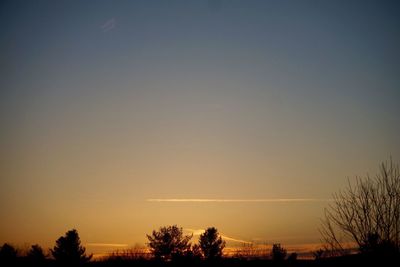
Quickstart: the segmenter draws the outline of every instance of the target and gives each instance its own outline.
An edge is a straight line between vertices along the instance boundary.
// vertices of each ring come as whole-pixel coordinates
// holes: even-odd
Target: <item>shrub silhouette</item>
[[[189,251],[191,246],[189,242],[193,235],[183,235],[183,230],[175,225],[172,226],[160,227],[159,231],[153,230],[152,234],[147,236],[149,242],[147,244],[151,252],[156,259],[160,260],[169,261],[184,256],[185,252]]]
[[[17,258],[17,251],[14,247],[7,243],[4,243],[0,250],[0,263],[7,264],[5,265],[10,265],[15,263]]]
[[[27,257],[27,258],[29,262],[36,265],[40,265],[44,263],[46,260],[46,256],[44,253],[42,248],[37,244],[34,245],[33,244],[28,252]]]
[[[212,227],[206,229],[204,233],[200,235],[199,241],[199,245],[203,254],[204,258],[208,260],[214,260],[220,258],[221,258],[223,250],[225,246],[225,241],[223,241],[216,228]]]
[[[91,259],[92,255],[88,256],[85,253],[85,247],[81,246],[81,242],[77,231],[74,229],[66,232],[65,236],[61,236],[56,242],[56,246],[51,251],[52,255],[58,263],[64,266],[69,265],[75,266],[83,264],[87,262]]]
[[[313,255],[315,260],[318,261],[322,259],[324,255],[324,251],[325,252],[323,249],[319,249],[315,251],[314,250]]]
[[[327,245],[327,250],[332,255],[342,254],[346,251],[343,242],[349,239],[358,245],[359,251],[364,254],[379,254],[382,252],[392,254],[392,256],[398,255],[400,250],[400,175],[399,166],[394,164],[390,158],[389,163],[381,163],[380,172],[373,178],[368,176],[363,179],[356,177],[356,181],[355,185],[350,185],[342,191],[334,195],[333,203],[325,211],[325,217],[322,223],[321,232],[323,238]]]
[[[286,249],[285,249],[280,245],[282,244],[276,243],[278,244],[273,244],[273,246],[271,252],[271,256],[274,261],[283,261],[286,257],[287,253]]]
[[[292,262],[296,262],[297,260],[298,254],[295,252],[291,253],[287,258],[287,261]]]
[[[151,259],[150,255],[145,247],[142,247],[137,245],[133,248],[126,249],[122,250],[117,250],[110,252],[106,258],[109,261],[116,261],[120,260],[127,261],[142,261]]]
[[[361,253],[369,256],[375,258],[390,258],[395,255],[399,253],[399,252],[396,246],[393,241],[389,240],[382,240],[378,234],[374,233],[370,233],[367,238],[367,242],[362,244],[359,249]]]
[[[243,243],[242,246],[235,250],[234,257],[241,259],[247,260],[261,258],[267,258],[267,250],[262,247],[256,246],[252,243]]]
[[[192,246],[190,251],[189,254],[192,259],[197,260],[201,259],[202,257],[202,252],[200,246],[201,245],[196,244]]]

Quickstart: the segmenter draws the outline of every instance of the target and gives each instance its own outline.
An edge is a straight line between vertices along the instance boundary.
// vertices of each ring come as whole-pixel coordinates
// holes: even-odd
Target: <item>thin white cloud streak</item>
[[[183,199],[173,198],[154,198],[152,199],[148,199],[145,201],[150,202],[179,202],[183,203],[198,202],[202,202],[231,203],[260,203],[267,202],[265,203],[290,202],[328,202],[333,200],[331,199],[309,198],[280,198],[258,199],[209,199],[187,198]]]
[[[130,245],[126,244],[110,243],[86,243],[86,246],[93,247],[127,247]]]
[[[205,230],[203,229],[195,229],[185,228],[184,231],[186,231],[194,235],[194,236],[198,236],[205,232]]]
[[[229,237],[225,235],[221,234],[222,239],[229,241],[231,241],[241,243],[247,244],[251,244],[253,243],[248,241],[232,238],[233,237]]]
[[[248,244],[252,244],[252,242],[247,241],[239,239],[238,239],[224,235],[225,234],[220,233],[220,235],[224,240],[229,241],[241,243]],[[195,236],[198,236],[205,232],[205,230],[203,229],[193,229],[187,228],[183,230],[190,232]]]

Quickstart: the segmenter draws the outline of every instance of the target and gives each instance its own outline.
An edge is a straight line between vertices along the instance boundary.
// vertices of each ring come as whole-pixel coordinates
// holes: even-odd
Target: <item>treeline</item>
[[[53,249],[50,249],[50,255],[47,255],[44,251],[42,247],[37,244],[33,245],[25,255],[20,255],[16,248],[6,243],[0,248],[0,262],[1,266],[75,266],[79,266],[89,262],[93,255],[86,256],[86,249],[81,244],[80,238],[76,229],[72,229],[63,236],[56,240],[56,244]]]
[[[106,257],[100,259],[92,260],[92,255],[87,255],[85,247],[81,245],[79,234],[75,229],[68,231],[62,236],[56,240],[55,245],[48,254],[37,244],[31,246],[28,252],[22,255],[12,246],[6,243],[0,247],[0,266],[43,267],[102,266],[107,267],[140,266],[144,267],[161,266],[219,266],[228,267],[251,266],[300,266],[365,266],[372,263],[382,266],[394,266],[398,263],[382,259],[371,261],[371,259],[362,254],[357,254],[338,257],[324,257],[324,250],[314,251],[314,260],[298,260],[296,252],[290,254],[279,244],[273,244],[268,258],[241,256],[237,254],[228,256],[224,255],[225,242],[215,227],[209,227],[201,234],[197,243],[191,243],[192,235],[185,235],[182,228],[175,225],[160,228],[148,235],[147,252],[137,253],[127,251],[111,253]]]
[[[175,225],[171,226],[161,227],[158,231],[154,230],[150,235],[147,235],[148,243],[148,252],[135,254],[127,252],[115,252],[111,253],[106,257],[91,262],[92,255],[87,255],[85,247],[81,245],[79,234],[75,229],[66,232],[65,235],[57,239],[55,246],[51,249],[49,256],[44,252],[43,248],[36,244],[31,246],[28,252],[24,255],[20,255],[16,248],[6,243],[1,246],[0,251],[0,262],[1,266],[80,266],[90,264],[112,263],[113,265],[118,264],[151,262],[153,264],[191,264],[198,265],[203,263],[210,264],[218,264],[222,263],[223,253],[226,243],[222,238],[218,231],[215,227],[209,227],[200,236],[198,242],[194,244],[190,242],[194,235],[184,235],[182,228]],[[279,244],[273,244],[271,251],[271,259],[275,262],[283,262],[286,258],[289,262],[293,262],[297,260],[297,253],[292,253],[287,258],[287,251]],[[236,258],[240,258],[237,254]]]

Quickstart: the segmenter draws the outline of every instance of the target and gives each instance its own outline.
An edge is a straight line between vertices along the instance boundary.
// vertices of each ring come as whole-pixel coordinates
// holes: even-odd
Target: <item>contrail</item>
[[[221,234],[222,239],[235,242],[246,244],[252,244],[252,242],[247,241],[239,239],[237,239]]]
[[[231,203],[244,203],[251,202],[255,203],[268,202],[323,202],[332,201],[332,199],[309,198],[279,198],[257,199],[210,199],[188,198],[181,198],[183,199],[175,198],[155,198],[151,199],[148,199],[145,201],[150,202],[184,202],[182,203],[189,202],[208,202]]]
[[[236,242],[241,243],[248,244],[252,244],[252,242],[247,241],[227,236],[221,233],[220,235],[224,240]],[[194,229],[186,228],[183,230],[185,230],[192,233],[194,236],[198,236],[205,232],[205,230],[203,229]]]

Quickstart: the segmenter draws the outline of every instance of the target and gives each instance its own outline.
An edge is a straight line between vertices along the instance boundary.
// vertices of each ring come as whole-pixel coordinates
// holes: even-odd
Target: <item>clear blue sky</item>
[[[0,242],[37,242],[49,247],[60,234],[73,227],[81,231],[85,242],[134,244],[144,242],[146,233],[159,226],[175,223],[189,229],[202,229],[213,224],[227,236],[245,240],[272,240],[296,243],[317,242],[319,217],[332,193],[345,186],[347,176],[374,174],[380,162],[392,156],[395,161],[400,162],[400,3],[393,1],[209,1],[2,1],[0,5],[0,216]],[[280,203],[266,202],[149,202],[153,198],[218,199],[250,200],[254,199],[309,198],[322,200]]]

